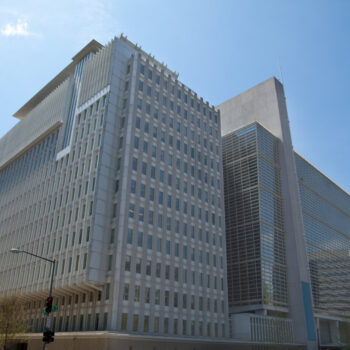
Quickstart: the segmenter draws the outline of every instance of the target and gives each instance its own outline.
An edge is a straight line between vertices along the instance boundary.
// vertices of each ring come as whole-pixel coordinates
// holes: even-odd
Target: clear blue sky
[[[180,73],[179,79],[212,104],[216,105],[272,76],[279,78],[278,59],[279,55],[282,68],[294,146],[296,150],[347,191],[350,192],[350,145],[349,141],[350,119],[350,0],[289,0],[123,0],[62,0],[58,1],[36,0],[0,0],[0,93],[1,109],[0,138],[17,122],[11,115],[71,61],[71,57],[93,38],[105,44],[114,36],[123,33],[170,68]]]

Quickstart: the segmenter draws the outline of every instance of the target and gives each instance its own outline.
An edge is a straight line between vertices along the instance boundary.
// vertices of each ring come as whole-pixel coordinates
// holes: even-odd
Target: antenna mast
[[[284,85],[284,83],[282,71],[280,61],[280,57],[278,53],[278,63],[280,75],[280,78],[283,85]]]

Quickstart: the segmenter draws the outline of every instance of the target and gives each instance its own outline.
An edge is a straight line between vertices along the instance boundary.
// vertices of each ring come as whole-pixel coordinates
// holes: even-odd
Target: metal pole
[[[50,284],[49,297],[52,297],[52,294],[53,282],[54,275],[56,260],[53,260],[52,262],[52,266],[51,279]]]
[[[14,248],[10,250],[10,252],[15,253],[24,253],[41,259],[49,262],[52,263],[52,267],[51,276],[49,293],[49,297],[52,297],[52,295],[53,281],[55,268],[56,260],[52,260],[35,254],[27,251],[16,248]],[[51,319],[50,315],[47,315],[45,319],[45,322],[44,329],[50,330],[51,320]],[[44,341],[43,344],[42,349],[44,350],[45,348],[46,343]]]
[[[54,276],[55,266],[56,261],[54,260],[50,262],[52,263],[52,265],[51,278],[49,292],[49,297],[52,297],[53,280]],[[50,315],[48,315],[46,316],[45,329],[51,330],[50,329],[51,323],[51,319]],[[42,350],[45,350],[46,343],[44,341],[43,343]]]

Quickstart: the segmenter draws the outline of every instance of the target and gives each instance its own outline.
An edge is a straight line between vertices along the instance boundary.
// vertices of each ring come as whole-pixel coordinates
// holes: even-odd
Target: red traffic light
[[[53,296],[52,298],[51,296],[47,298],[47,301],[45,310],[48,315],[52,310]]]

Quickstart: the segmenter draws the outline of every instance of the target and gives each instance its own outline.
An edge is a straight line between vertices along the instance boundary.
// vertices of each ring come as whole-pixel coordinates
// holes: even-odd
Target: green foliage
[[[19,340],[18,335],[25,333],[28,329],[28,319],[27,312],[25,309],[25,305],[21,303],[19,297],[15,296],[10,296],[12,297],[7,297],[0,300],[0,346],[5,350],[6,350],[9,344]],[[20,340],[23,341],[23,339]]]

